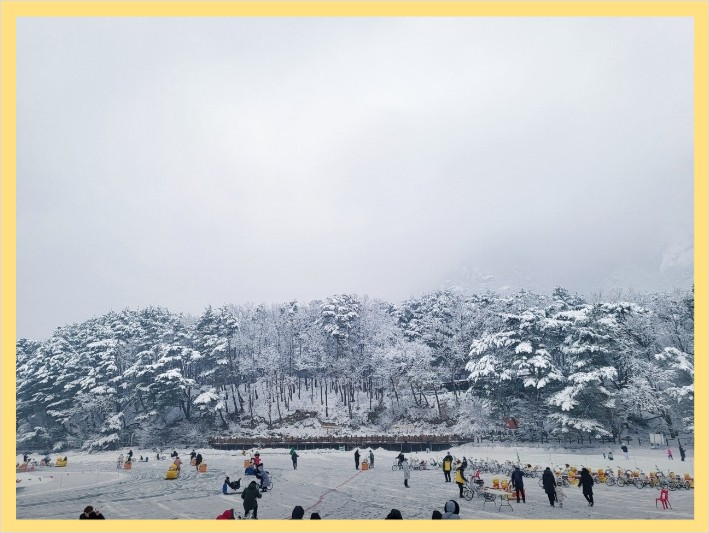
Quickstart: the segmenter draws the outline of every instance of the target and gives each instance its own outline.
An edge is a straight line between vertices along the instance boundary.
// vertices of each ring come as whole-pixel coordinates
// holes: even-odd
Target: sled
[[[169,467],[166,473],[165,478],[166,480],[175,479],[179,476],[179,470],[175,464],[174,463],[169,466]]]

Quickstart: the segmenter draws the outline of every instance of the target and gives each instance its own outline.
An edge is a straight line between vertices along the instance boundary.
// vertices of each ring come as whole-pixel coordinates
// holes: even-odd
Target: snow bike
[[[482,480],[477,479],[473,480],[469,480],[468,483],[463,486],[463,497],[468,501],[472,500],[476,495],[478,496],[483,493],[484,481]]]

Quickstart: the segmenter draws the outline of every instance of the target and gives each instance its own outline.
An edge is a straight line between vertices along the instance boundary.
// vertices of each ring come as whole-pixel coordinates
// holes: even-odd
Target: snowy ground
[[[477,498],[469,502],[459,497],[456,483],[445,483],[441,470],[412,471],[408,490],[403,484],[403,472],[390,469],[398,452],[375,449],[375,468],[368,471],[355,471],[352,451],[300,450],[298,468],[294,471],[287,450],[261,450],[261,456],[275,486],[259,500],[259,519],[287,519],[295,505],[304,506],[307,517],[317,510],[323,519],[382,519],[393,508],[399,509],[405,519],[430,519],[433,509],[442,510],[446,500],[457,499],[463,519],[693,519],[694,490],[678,490],[670,493],[671,511],[655,507],[658,489],[594,485],[595,507],[589,508],[578,487],[565,488],[567,498],[562,508],[552,508],[536,479],[525,478],[527,504],[512,503],[513,510],[503,507],[501,511]],[[115,469],[118,451],[90,455],[82,452],[66,453],[70,465],[65,468],[39,468],[33,472],[17,474],[17,519],[76,519],[87,504],[99,508],[108,519],[212,519],[228,508],[243,510],[240,495],[222,495],[221,488],[225,474],[234,480],[242,477],[242,486],[255,478],[244,475],[242,452],[200,449],[208,466],[208,473],[197,473],[195,468],[185,464],[177,481],[163,479],[170,460],[156,461],[154,452],[133,448],[134,456],[149,455],[149,463],[136,463],[131,471]],[[529,448],[497,448],[470,445],[451,449],[454,456],[516,460],[518,452],[522,462],[547,466],[568,464],[599,468],[609,466],[600,449],[583,452]],[[663,449],[632,448],[630,461],[625,461],[618,449],[613,466],[638,467],[648,473],[657,466],[664,470],[693,473],[692,451],[688,450],[687,461],[668,461]],[[444,453],[424,453],[408,455],[421,458],[442,457]],[[189,450],[177,449],[183,459],[189,460]],[[494,475],[484,474],[483,478],[489,483]]]

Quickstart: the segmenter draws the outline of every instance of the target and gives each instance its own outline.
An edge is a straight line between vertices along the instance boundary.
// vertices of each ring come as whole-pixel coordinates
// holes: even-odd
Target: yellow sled
[[[179,475],[179,471],[177,466],[173,462],[169,467],[166,473],[165,479],[169,480],[172,479],[176,479]]]

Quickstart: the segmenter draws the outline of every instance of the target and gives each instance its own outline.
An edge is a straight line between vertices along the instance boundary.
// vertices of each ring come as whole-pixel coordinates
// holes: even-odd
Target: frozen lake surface
[[[375,468],[368,471],[355,470],[353,451],[319,450],[299,451],[298,469],[294,471],[287,449],[261,449],[261,456],[274,484],[273,490],[264,494],[259,501],[259,519],[288,519],[295,505],[302,505],[308,518],[311,512],[318,512],[323,519],[383,519],[392,508],[399,509],[405,519],[430,519],[433,509],[442,510],[448,499],[458,500],[462,519],[675,519],[693,519],[694,490],[670,491],[671,510],[656,506],[658,489],[594,485],[595,507],[588,507],[580,489],[574,485],[565,489],[567,497],[562,508],[552,508],[537,479],[525,478],[526,504],[512,503],[513,509],[503,507],[499,510],[477,498],[467,501],[459,497],[456,483],[445,483],[441,469],[411,471],[410,488],[403,487],[403,472],[390,469],[398,452],[375,449]],[[222,495],[221,490],[224,477],[241,478],[242,488],[255,477],[244,475],[242,452],[199,449],[208,467],[207,473],[198,473],[195,468],[183,463],[181,475],[175,480],[164,480],[170,460],[157,461],[155,451],[133,448],[134,456],[147,455],[150,461],[135,463],[132,470],[118,470],[115,464],[120,451],[97,453],[67,452],[68,466],[64,468],[39,468],[32,472],[17,474],[17,519],[77,519],[87,504],[96,507],[109,519],[213,519],[226,509],[233,508],[243,514],[241,495]],[[455,456],[517,461],[517,453],[522,463],[544,466],[582,465],[595,469],[608,467],[639,468],[648,473],[658,466],[665,471],[693,474],[692,450],[688,450],[687,460],[681,463],[676,448],[674,461],[667,460],[664,449],[632,448],[629,461],[624,460],[621,452],[614,449],[615,459],[612,463],[603,459],[602,448],[577,452],[568,450],[516,447],[464,446],[450,449]],[[418,459],[441,458],[444,452],[406,454]],[[178,448],[181,458],[188,464],[190,449]],[[506,477],[485,473],[481,476],[490,484],[493,477]]]

